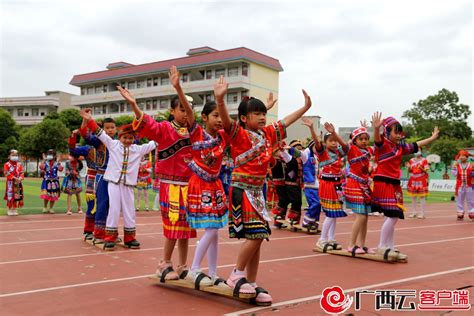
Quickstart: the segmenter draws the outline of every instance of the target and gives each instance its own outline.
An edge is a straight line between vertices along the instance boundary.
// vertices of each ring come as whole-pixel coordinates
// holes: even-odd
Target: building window
[[[187,82],[188,80],[188,74],[187,73],[183,73],[181,78],[182,82]]]
[[[119,111],[119,104],[115,103],[111,103],[113,104],[110,104],[108,113],[118,113]]]
[[[103,85],[102,91],[103,93],[107,93],[108,91],[108,85]]]
[[[231,67],[233,68],[228,68],[227,74],[228,72],[228,77],[231,77],[238,76],[238,67]]]
[[[9,112],[12,117],[13,115],[13,109],[8,109],[8,113]]]
[[[124,112],[125,110],[125,105],[122,101],[120,104],[120,112]]]
[[[126,110],[127,112],[131,112],[131,105],[127,103],[126,106]]]
[[[237,103],[238,101],[238,94],[236,93],[228,93],[227,96],[227,103]]]
[[[162,77],[161,80],[161,85],[168,85],[169,83],[169,78],[167,77]]]
[[[38,116],[39,114],[39,109],[35,108],[32,108],[32,116]]]
[[[206,78],[207,80],[212,79],[212,70],[206,70]]]
[[[157,101],[156,99],[152,101],[152,109],[155,110],[158,108],[158,99]]]
[[[24,114],[24,110],[22,109],[17,109],[17,116],[22,117]]]
[[[144,80],[141,80],[137,81],[137,89],[140,88],[144,88],[146,83],[146,81]]]
[[[40,115],[41,116],[45,116],[45,112],[41,112]]]
[[[242,75],[244,76],[248,76],[248,64],[246,63],[242,63]]]
[[[216,69],[215,72],[215,76],[216,78],[220,78],[220,76],[225,76],[225,69]]]
[[[153,78],[153,86],[158,86],[159,79],[157,78]]]
[[[150,78],[148,79],[147,80],[147,87],[151,87],[152,85],[152,79]]]
[[[94,91],[93,87],[88,87],[87,90],[87,94],[93,94],[93,90]]]
[[[131,81],[133,82],[128,82],[128,89],[135,89],[136,86],[135,81]]]
[[[30,113],[26,112],[24,114],[25,117],[29,116],[29,114]]]
[[[102,92],[102,88],[100,86],[96,86],[95,89],[95,93],[98,94]]]
[[[160,101],[160,109],[167,109],[169,105],[169,103],[168,99],[163,99],[161,100]]]
[[[85,88],[81,88],[81,95],[86,95],[87,93],[87,89]]]
[[[144,110],[145,106],[145,102],[142,101],[138,103],[138,108],[139,106],[140,110]]]
[[[147,111],[151,110],[151,100],[147,100],[146,103],[146,109]]]
[[[102,114],[102,106],[94,106],[94,114]]]
[[[205,103],[212,101],[214,101],[214,94],[206,94],[205,97]]]

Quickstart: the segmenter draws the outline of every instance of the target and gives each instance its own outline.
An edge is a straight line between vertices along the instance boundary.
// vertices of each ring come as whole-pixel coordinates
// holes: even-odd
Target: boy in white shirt
[[[142,157],[156,148],[154,140],[144,145],[138,145],[134,144],[135,134],[131,125],[120,126],[118,136],[120,140],[115,140],[108,136],[96,123],[92,118],[91,109],[83,109],[80,114],[88,123],[87,125],[90,130],[95,133],[109,151],[109,160],[107,168],[104,175],[104,180],[108,181],[108,192],[110,204],[106,223],[105,250],[114,250],[118,235],[118,224],[121,210],[124,218],[124,244],[130,248],[136,249],[140,247],[140,243],[135,238],[135,220],[134,193],[133,189],[137,182],[138,170]]]

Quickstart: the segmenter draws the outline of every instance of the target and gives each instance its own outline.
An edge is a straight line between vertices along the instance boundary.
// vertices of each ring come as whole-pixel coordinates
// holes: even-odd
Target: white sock
[[[194,271],[200,269],[201,262],[209,247],[215,238],[214,236],[218,233],[217,229],[206,229],[204,234],[199,241],[198,246],[197,244],[196,250],[191,268]]]
[[[329,240],[335,240],[335,232],[336,228],[337,218],[333,218],[332,224],[329,229],[329,234],[328,232],[329,236]]]
[[[323,224],[320,240],[325,241],[329,240],[328,239],[329,231],[332,225],[333,220],[335,220],[334,218],[326,217]]]
[[[209,270],[209,274],[211,277],[215,277],[217,273],[217,268],[218,248],[218,230],[216,229],[211,229],[215,232],[211,241],[208,248],[207,255],[208,266]]]
[[[156,210],[158,209],[159,203],[159,193],[157,193],[154,200],[153,209]]]
[[[417,200],[417,199],[416,197],[412,197],[413,213],[415,216],[417,212],[416,208]]]
[[[394,247],[394,235],[395,225],[399,218],[395,218],[385,217],[385,220],[381,230],[381,235],[380,239],[379,248],[388,248],[393,249]]]
[[[421,215],[424,216],[425,214],[425,206],[426,202],[425,198],[420,198],[420,203]]]

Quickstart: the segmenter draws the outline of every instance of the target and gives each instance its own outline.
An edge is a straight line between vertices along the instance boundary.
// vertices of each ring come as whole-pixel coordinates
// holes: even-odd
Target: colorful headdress
[[[457,160],[461,157],[459,156],[464,156],[469,157],[470,155],[470,153],[468,151],[464,150],[460,150],[457,155],[456,154],[455,160]]]
[[[385,136],[388,138],[390,134],[390,128],[395,124],[399,123],[399,121],[394,118],[395,117],[390,116],[383,119],[382,124],[384,126]]]
[[[358,127],[360,128],[356,128],[351,134],[353,140],[354,139],[358,136],[362,134],[367,134],[369,137],[370,139],[369,131],[368,133],[367,128],[363,127]]]
[[[303,147],[303,146],[300,140],[292,140],[289,145],[291,146],[289,147],[295,147],[299,145],[299,146]]]
[[[119,139],[122,135],[129,134],[133,134],[131,135],[135,136],[135,130],[134,132],[132,124],[126,124],[128,125],[123,125],[118,128],[118,135]]]

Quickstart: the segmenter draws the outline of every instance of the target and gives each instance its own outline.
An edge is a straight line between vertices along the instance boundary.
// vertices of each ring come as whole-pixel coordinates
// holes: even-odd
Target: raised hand
[[[130,104],[136,103],[136,101],[134,97],[130,91],[124,88],[119,85],[117,85],[117,89],[125,100]]]
[[[431,138],[432,136],[433,140],[438,138],[440,130],[439,130],[438,126],[435,126],[434,130],[433,130]]]
[[[327,122],[323,124],[325,125],[324,126],[327,131],[332,134],[336,133],[335,132],[335,128],[332,123]]]
[[[83,119],[87,121],[88,121],[92,119],[92,109],[90,108],[83,108],[82,110],[81,108],[80,114]]]
[[[172,85],[175,89],[180,86],[180,74],[176,66],[173,65],[170,69],[168,75],[169,73],[169,78]]]
[[[227,84],[223,76],[220,76],[220,77],[216,82],[214,85],[214,93],[216,100],[223,100],[225,95],[227,94],[228,88],[228,82]]]
[[[375,129],[379,129],[382,125],[382,113],[377,111],[372,116],[372,127]]]
[[[72,131],[72,136],[75,136],[79,134],[79,129],[76,129]]]
[[[368,123],[366,119],[364,119],[360,121],[360,126],[367,128],[369,127]]]
[[[308,128],[312,128],[313,126],[313,121],[306,117],[302,117],[301,119],[302,121],[302,125],[304,125],[308,127]]]
[[[270,92],[267,98],[267,103],[266,107],[268,112],[273,106],[274,106],[277,101],[277,99],[274,99],[274,97],[273,92]]]
[[[312,103],[311,99],[310,97],[304,89],[302,90],[305,100],[305,108],[309,109],[311,107]]]

